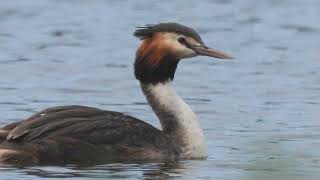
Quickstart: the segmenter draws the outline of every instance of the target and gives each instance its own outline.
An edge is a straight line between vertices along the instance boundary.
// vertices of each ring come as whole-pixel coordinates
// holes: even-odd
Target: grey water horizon
[[[42,166],[22,167],[0,166],[0,179],[111,179],[285,179],[318,179],[320,175],[320,154],[317,150],[320,145],[320,114],[319,110],[320,94],[320,24],[317,20],[320,16],[320,2],[316,0],[269,0],[255,1],[251,0],[155,1],[68,0],[24,0],[0,1],[0,94],[0,126],[24,119],[41,110],[52,106],[76,104],[123,112],[143,120],[159,128],[160,124],[148,105],[133,74],[132,66],[136,50],[140,43],[132,34],[137,26],[162,22],[176,22],[190,26],[196,29],[208,46],[230,53],[237,59],[229,61],[199,57],[183,61],[179,64],[174,82],[177,91],[196,113],[201,121],[207,141],[208,151],[208,158],[204,160],[181,161],[174,163],[110,164],[91,166]]]

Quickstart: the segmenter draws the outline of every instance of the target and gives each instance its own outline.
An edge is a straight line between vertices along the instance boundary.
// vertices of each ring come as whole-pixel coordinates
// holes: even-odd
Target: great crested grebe
[[[172,161],[180,159],[200,159],[205,158],[207,153],[203,131],[196,115],[191,109],[176,93],[171,83],[174,77],[175,71],[180,60],[200,55],[226,59],[231,59],[231,57],[219,51],[208,48],[203,42],[197,32],[191,28],[175,23],[161,23],[137,28],[133,35],[142,40],[142,44],[137,51],[134,66],[134,72],[136,79],[140,81],[141,88],[148,102],[161,122],[162,131],[138,119],[119,112],[108,111],[90,107],[80,106],[61,106],[45,109],[22,121],[5,126],[0,131],[0,162],[14,164],[60,164],[117,162],[144,161]]]

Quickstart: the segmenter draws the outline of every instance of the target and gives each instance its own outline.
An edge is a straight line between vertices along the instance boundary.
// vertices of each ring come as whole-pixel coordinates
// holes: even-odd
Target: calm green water
[[[80,104],[129,113],[159,127],[157,119],[148,107],[136,81],[133,76],[132,65],[136,48],[140,42],[131,35],[136,26],[173,20],[196,28],[208,45],[226,51],[237,58],[233,61],[214,60],[204,57],[195,58],[181,63],[176,74],[175,83],[177,90],[192,107],[201,119],[207,139],[209,159],[201,161],[184,161],[173,164],[112,164],[89,167],[68,166],[64,167],[28,167],[24,168],[0,167],[0,179],[51,179],[68,178],[77,179],[104,178],[151,179],[213,179],[217,180],[262,179],[319,179],[320,175],[320,62],[320,0],[217,0],[189,1],[148,0],[132,1],[92,0],[11,0],[0,2],[0,125],[4,125],[27,117],[37,111],[50,106],[73,104]]]

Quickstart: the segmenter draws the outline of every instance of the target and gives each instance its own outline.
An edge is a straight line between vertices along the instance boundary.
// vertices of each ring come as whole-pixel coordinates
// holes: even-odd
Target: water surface
[[[49,106],[77,104],[124,112],[142,119],[159,128],[159,122],[146,103],[133,74],[132,67],[135,51],[140,42],[132,36],[134,27],[152,23],[173,21],[195,27],[207,44],[213,47],[228,52],[237,58],[233,61],[224,61],[200,57],[184,61],[179,66],[175,80],[177,90],[198,114],[205,129],[208,148],[208,159],[201,161],[184,161],[171,164],[115,164],[81,167],[74,166],[58,167],[33,167],[17,168],[4,166],[0,168],[0,179],[38,179],[43,178],[56,179],[61,178],[84,179],[92,178],[163,179],[295,179],[320,179],[320,123],[319,119],[320,85],[320,22],[320,0],[217,0],[189,1],[184,0],[172,1],[141,0],[137,1],[85,0],[23,0],[0,1],[0,126],[28,117],[33,113]]]

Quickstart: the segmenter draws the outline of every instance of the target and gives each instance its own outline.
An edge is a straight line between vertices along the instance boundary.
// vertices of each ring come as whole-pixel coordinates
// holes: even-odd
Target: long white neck
[[[199,121],[196,115],[186,103],[177,94],[170,81],[165,81],[165,82],[154,84],[145,84],[141,83],[141,87],[147,99],[153,110],[160,120],[163,132],[168,136],[177,147],[180,154],[180,158],[188,159],[193,158],[206,158],[207,152],[204,135]]]

